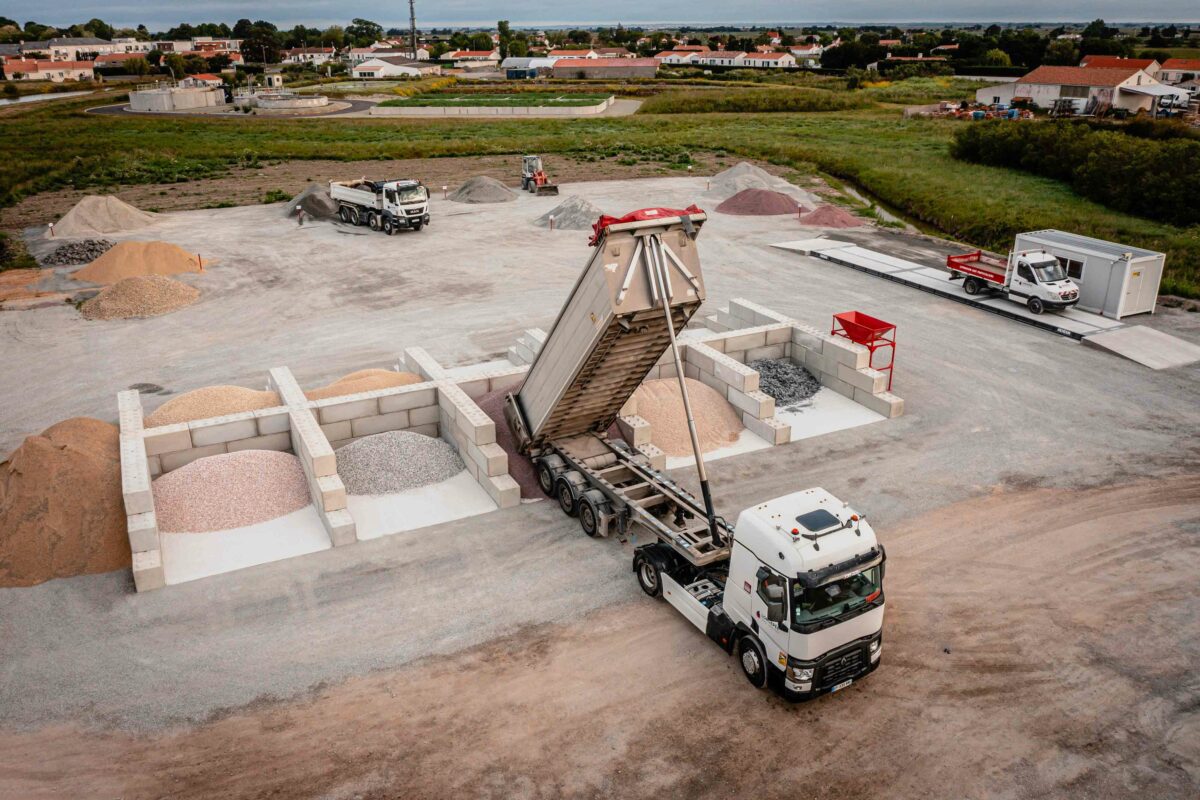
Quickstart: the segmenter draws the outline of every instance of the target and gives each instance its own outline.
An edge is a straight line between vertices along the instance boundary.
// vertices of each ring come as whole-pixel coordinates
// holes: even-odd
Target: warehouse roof
[[[1041,66],[1018,79],[1017,83],[1022,84],[1099,86],[1115,87],[1123,82],[1141,68],[1134,66],[1118,68],[1103,68],[1060,66]]]

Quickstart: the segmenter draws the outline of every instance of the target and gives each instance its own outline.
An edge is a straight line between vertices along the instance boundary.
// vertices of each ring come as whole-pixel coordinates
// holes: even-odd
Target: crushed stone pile
[[[128,278],[106,287],[95,296],[83,303],[80,309],[83,317],[89,320],[107,320],[151,317],[169,313],[192,304],[200,297],[200,291],[179,281],[159,275],[151,275]]]
[[[582,198],[575,196],[569,196],[551,211],[534,220],[534,225],[548,228],[550,224],[550,217],[554,216],[554,225],[556,229],[577,230],[590,230],[603,213],[600,209]]]
[[[329,219],[337,216],[339,206],[337,202],[332,199],[327,188],[318,184],[313,183],[300,193],[291,199],[284,208],[283,217],[295,219],[297,205],[309,216],[319,219]]]
[[[118,430],[114,425],[90,418],[72,418],[55,424],[38,435],[28,437],[0,466],[0,587],[29,586],[57,578],[105,572],[128,567],[131,563],[121,485]]]
[[[477,405],[495,422],[496,442],[508,455],[508,470],[511,477],[519,484],[521,499],[531,499],[543,497],[532,462],[529,458],[518,451],[515,440],[503,413],[505,397],[510,391],[501,389],[484,395],[476,400]]]
[[[781,191],[794,188],[791,184],[759,167],[743,161],[717,174],[710,179],[709,195],[727,197],[731,196],[746,189],[763,189]]]
[[[114,284],[126,278],[151,275],[172,275],[190,272],[198,273],[203,271],[200,258],[173,244],[159,241],[144,242],[140,241],[126,241],[117,244],[91,263],[72,274],[73,279],[98,284]]]
[[[303,392],[308,400],[319,400],[387,388],[409,385],[422,382],[423,378],[415,373],[376,368],[356,371],[346,375],[324,386]]]
[[[149,224],[155,220],[156,215],[139,209],[114,197],[115,196],[85,196],[55,224],[54,231],[56,236],[73,237],[89,237],[97,235],[132,231]]]
[[[400,492],[448,480],[464,470],[466,466],[453,447],[443,440],[409,431],[391,431],[357,439],[337,450],[338,473],[345,484],[347,493],[353,495],[379,495]]]
[[[465,203],[493,203],[514,201],[517,196],[515,192],[496,179],[486,176],[477,176],[469,179],[448,196],[449,200]]]
[[[773,190],[756,188],[742,189],[718,205],[715,210],[722,213],[733,215],[757,216],[776,215],[796,215],[801,209],[799,203],[792,197]]]
[[[243,450],[201,458],[157,478],[152,484],[157,521],[161,531],[176,533],[210,532],[242,527],[278,518],[304,508],[311,502],[306,478],[299,459],[288,453],[264,450]]]
[[[781,408],[794,405],[810,398],[822,388],[820,381],[807,369],[787,359],[777,360],[757,360],[747,365],[760,374],[760,390],[775,399],[777,407]]]
[[[114,246],[114,242],[104,239],[85,239],[61,245],[40,262],[45,266],[60,266],[82,264],[87,264],[103,255]]]
[[[144,427],[154,427],[248,411],[281,406],[281,399],[276,391],[258,391],[231,385],[217,385],[190,391],[170,399],[145,418]]]
[[[803,216],[799,220],[801,224],[814,227],[841,228],[859,227],[866,224],[864,220],[839,207],[831,205],[822,205],[815,210]]]
[[[657,379],[644,382],[635,393],[638,414],[651,424],[651,442],[670,456],[684,456],[693,453],[678,381],[674,379]],[[744,428],[739,414],[720,393],[700,381],[688,378],[686,382],[702,451],[707,452],[736,442]]]

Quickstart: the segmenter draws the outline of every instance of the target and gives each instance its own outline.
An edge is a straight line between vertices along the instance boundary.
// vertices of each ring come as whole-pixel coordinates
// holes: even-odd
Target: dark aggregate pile
[[[104,239],[84,239],[77,241],[66,243],[56,248],[52,253],[42,260],[42,264],[46,266],[63,266],[89,263],[101,256],[114,246],[114,242]]]
[[[822,388],[820,381],[804,367],[786,359],[778,360],[759,360],[747,365],[760,374],[759,389],[775,399],[778,407],[785,407],[810,398]]]
[[[339,204],[331,198],[327,187],[312,183],[305,190],[291,199],[284,208],[284,216],[294,220],[297,213],[297,207],[301,208],[305,214],[316,219],[330,219],[337,215],[339,208]]]

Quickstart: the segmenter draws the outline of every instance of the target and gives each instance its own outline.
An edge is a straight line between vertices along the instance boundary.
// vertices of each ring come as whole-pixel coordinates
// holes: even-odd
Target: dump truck
[[[330,197],[339,204],[338,215],[342,222],[353,225],[367,225],[373,230],[381,231],[391,235],[400,230],[419,231],[430,222],[428,191],[418,180],[405,179],[373,181],[363,178],[353,181],[330,181]]]
[[[522,178],[521,187],[522,191],[528,191],[539,196],[548,195],[559,195],[559,188],[550,182],[543,166],[541,157],[536,155],[524,155],[522,163]]]
[[[842,689],[877,669],[882,655],[885,549],[864,517],[820,487],[793,492],[741,511],[733,525],[716,512],[691,410],[677,336],[705,300],[705,288],[696,241],[707,215],[694,206],[687,209],[644,209],[621,218],[602,217],[595,227],[592,253],[518,389],[506,396],[504,415],[519,450],[532,458],[540,488],[591,537],[614,537],[634,545],[632,569],[643,592],[664,599],[726,652],[736,655],[744,675],[756,688],[771,687],[790,700],[803,700]],[[637,449],[607,433],[630,397],[667,350],[674,359],[699,482],[700,498],[662,470],[661,453],[644,445]]]
[[[1011,251],[1008,258],[978,250],[970,253],[947,256],[946,261],[952,280],[962,279],[964,293],[974,296],[984,292],[995,292],[1015,302],[1026,305],[1033,314],[1040,314],[1047,310],[1063,310],[1079,302],[1079,288],[1067,275],[1058,259],[1044,250]]]

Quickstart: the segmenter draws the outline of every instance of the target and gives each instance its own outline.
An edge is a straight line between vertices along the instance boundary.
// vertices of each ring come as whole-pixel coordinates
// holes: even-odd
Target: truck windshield
[[[1046,283],[1060,281],[1066,279],[1066,274],[1061,264],[1056,261],[1033,264],[1032,266],[1039,282]]]
[[[881,567],[877,565],[859,573],[836,580],[814,588],[806,588],[796,581],[792,581],[793,621],[797,624],[803,624],[839,616],[875,599],[880,593]]]
[[[426,189],[422,186],[412,186],[398,189],[399,203],[408,203],[422,201],[427,199]]]

